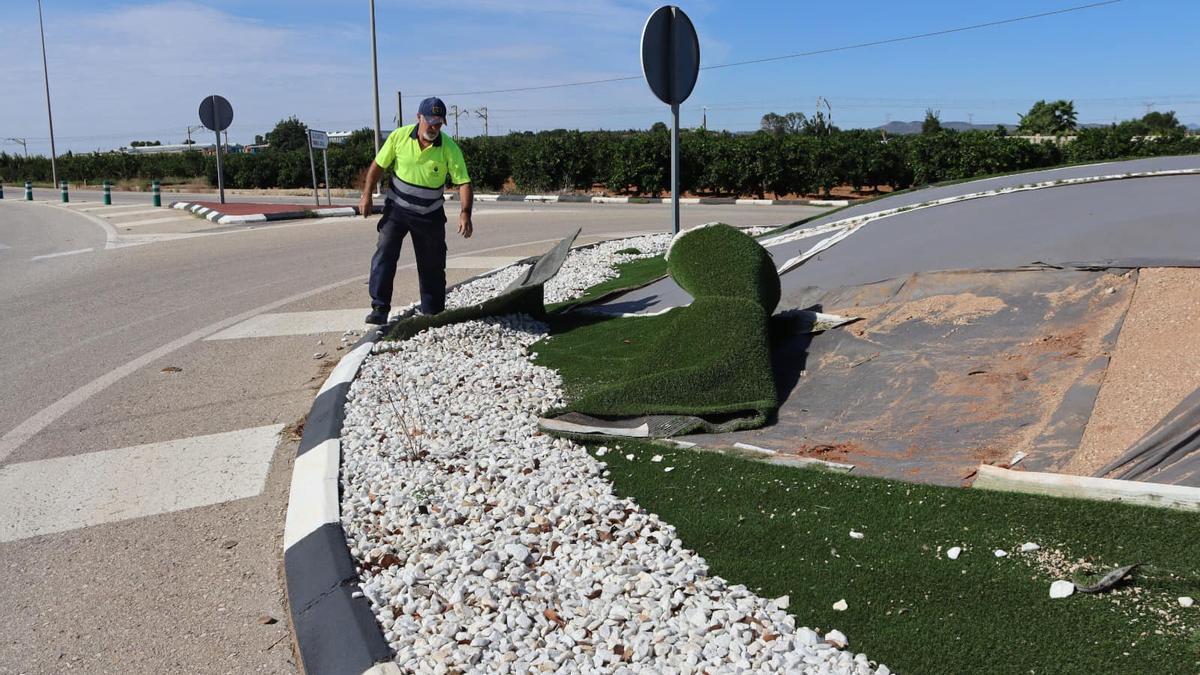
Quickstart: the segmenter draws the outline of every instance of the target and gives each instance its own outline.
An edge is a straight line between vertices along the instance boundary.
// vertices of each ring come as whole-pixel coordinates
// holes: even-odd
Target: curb
[[[293,635],[303,672],[311,674],[362,675],[368,673],[399,673],[398,667],[391,662],[392,654],[367,600],[357,588],[358,574],[340,523],[340,434],[350,385],[381,333],[377,328],[362,338],[338,363],[317,394],[307,418],[292,473],[284,535],[284,578],[291,616]]]
[[[573,203],[618,204],[670,204],[672,200],[668,198],[618,197],[578,195],[499,194],[475,194],[474,199],[481,202]],[[850,200],[762,199],[747,199],[708,197],[680,198],[680,204],[759,206],[782,205],[793,206],[823,206],[842,207],[850,205]],[[459,193],[453,192],[444,194],[446,201],[456,201]]]
[[[185,210],[218,224],[238,224],[309,218],[315,218],[359,215],[357,207],[330,207],[281,212],[233,215],[224,213],[192,202],[174,202],[169,205],[170,208]],[[382,206],[377,206],[372,210],[382,212]]]

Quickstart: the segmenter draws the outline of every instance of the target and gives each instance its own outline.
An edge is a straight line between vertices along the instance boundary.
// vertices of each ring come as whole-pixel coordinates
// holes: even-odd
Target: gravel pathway
[[[403,342],[381,343],[364,363],[349,393],[343,430],[342,521],[367,596],[401,667],[414,672],[615,672],[695,673],[752,672],[885,673],[889,671],[843,649],[847,638],[834,630],[823,636],[794,624],[785,599],[767,600],[709,574],[704,559],[683,547],[673,527],[613,492],[603,462],[572,442],[538,432],[538,413],[561,402],[561,382],[556,372],[533,365],[526,348],[546,335],[546,325],[521,315],[433,328]],[[636,246],[645,256],[670,239],[610,242],[568,259],[563,288],[576,288],[575,278],[624,255],[614,251]],[[494,278],[464,286],[463,297],[500,282]]]

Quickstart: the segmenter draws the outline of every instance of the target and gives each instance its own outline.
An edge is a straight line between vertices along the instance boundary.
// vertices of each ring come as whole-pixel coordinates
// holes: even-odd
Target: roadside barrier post
[[[25,201],[32,201],[33,199],[32,182],[27,180],[24,185],[25,189]]]
[[[69,202],[68,182],[66,180],[62,180],[60,185],[61,193],[61,202],[65,203]]]
[[[103,183],[103,205],[112,205],[111,196],[111,185],[109,181],[105,180]]]
[[[4,198],[3,188],[3,184],[1,181],[0,183],[0,199]]]
[[[160,183],[156,180],[152,182],[152,190],[153,206],[159,207],[161,206]]]

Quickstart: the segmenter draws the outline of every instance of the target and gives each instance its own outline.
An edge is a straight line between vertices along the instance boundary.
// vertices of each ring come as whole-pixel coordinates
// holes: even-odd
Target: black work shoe
[[[390,309],[391,308],[375,306],[364,320],[366,324],[383,325],[387,323]]]

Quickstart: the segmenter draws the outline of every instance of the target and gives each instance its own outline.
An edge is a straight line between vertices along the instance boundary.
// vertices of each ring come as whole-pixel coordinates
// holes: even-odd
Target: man
[[[358,210],[365,219],[372,213],[372,190],[385,172],[391,173],[382,217],[377,225],[378,237],[377,248],[371,262],[369,282],[372,310],[365,320],[367,324],[386,325],[391,306],[392,293],[398,258],[405,235],[411,234],[417,266],[420,291],[420,307],[423,314],[435,314],[444,310],[446,291],[445,276],[446,246],[443,190],[448,176],[459,191],[461,207],[458,231],[464,238],[470,238],[473,230],[471,217],[473,193],[462,152],[452,138],[441,133],[446,113],[446,106],[439,98],[426,98],[418,107],[417,124],[401,127],[391,133],[368,169]]]

